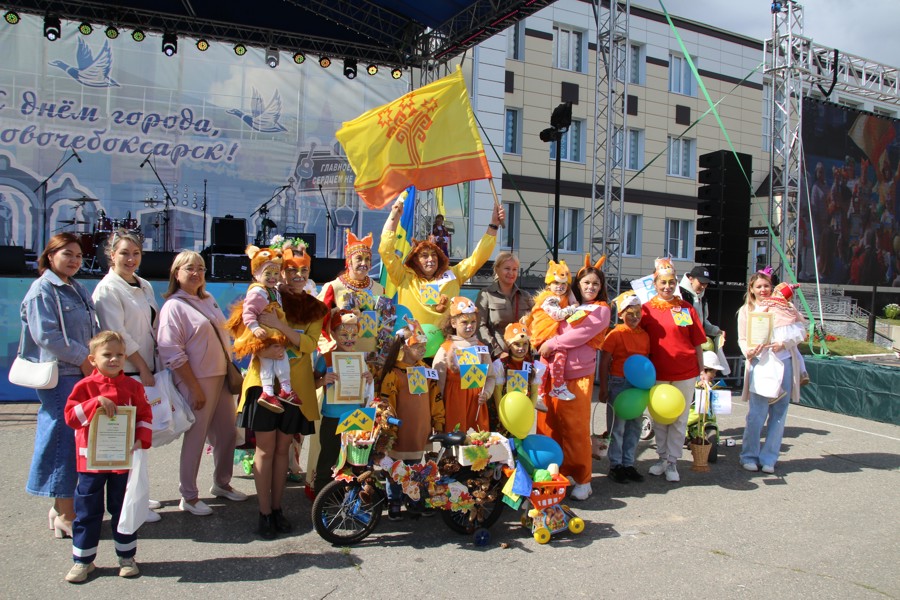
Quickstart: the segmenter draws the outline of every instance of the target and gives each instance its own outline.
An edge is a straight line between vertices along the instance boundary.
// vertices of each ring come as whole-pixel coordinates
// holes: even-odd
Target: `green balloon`
[[[439,328],[432,324],[423,324],[422,328],[427,338],[425,357],[433,357],[436,353],[444,341],[444,336]]]
[[[640,417],[648,405],[650,398],[650,391],[638,388],[628,388],[619,393],[614,400],[613,409],[617,417],[624,420],[630,420]]]

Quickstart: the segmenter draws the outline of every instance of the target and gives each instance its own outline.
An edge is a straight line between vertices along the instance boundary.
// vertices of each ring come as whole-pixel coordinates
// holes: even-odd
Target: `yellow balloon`
[[[655,422],[663,425],[674,423],[684,411],[686,406],[686,402],[682,393],[674,386],[670,384],[657,384],[649,390],[650,400],[648,406],[648,411]]]
[[[535,416],[535,411],[534,406],[530,398],[525,394],[521,392],[510,392],[501,398],[498,411],[500,420],[506,429],[515,437],[520,439],[526,437],[529,433],[534,422]]]

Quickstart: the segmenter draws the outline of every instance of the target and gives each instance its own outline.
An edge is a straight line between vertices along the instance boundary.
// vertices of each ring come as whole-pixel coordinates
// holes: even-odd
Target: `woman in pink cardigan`
[[[224,314],[211,295],[205,291],[205,262],[197,252],[183,251],[175,257],[171,267],[169,287],[164,295],[167,299],[160,312],[158,347],[161,362],[172,371],[177,388],[192,407],[196,421],[184,435],[180,463],[180,510],[199,516],[212,514],[212,509],[198,497],[197,478],[206,438],[213,445],[214,481],[209,494],[235,501],[247,500],[247,496],[231,487],[235,441],[235,401],[225,384],[226,360],[230,360],[230,344],[223,328]]]

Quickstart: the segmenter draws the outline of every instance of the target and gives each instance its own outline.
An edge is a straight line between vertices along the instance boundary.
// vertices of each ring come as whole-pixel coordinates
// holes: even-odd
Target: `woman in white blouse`
[[[154,374],[157,369],[156,337],[159,309],[154,293],[150,283],[136,275],[142,256],[141,240],[132,233],[121,229],[111,234],[105,249],[110,266],[109,272],[96,286],[93,297],[102,330],[116,331],[122,335],[126,346],[125,375],[138,376],[145,387],[155,385]],[[160,520],[159,515],[148,508],[147,523]],[[159,502],[150,500],[150,508],[159,508]]]

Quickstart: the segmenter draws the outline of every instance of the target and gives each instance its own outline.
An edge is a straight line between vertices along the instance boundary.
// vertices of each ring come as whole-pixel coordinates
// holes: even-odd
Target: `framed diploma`
[[[132,449],[134,442],[136,408],[132,406],[119,406],[114,417],[107,417],[105,413],[98,408],[89,426],[87,456],[87,469],[92,470],[126,470],[132,467]]]
[[[771,340],[773,323],[772,319],[773,315],[767,312],[749,312],[747,322],[747,344],[749,348],[753,348],[761,344],[768,344]]]
[[[361,404],[364,400],[365,382],[362,375],[367,368],[364,352],[333,352],[332,357],[332,366],[339,379],[335,383],[334,404]]]

